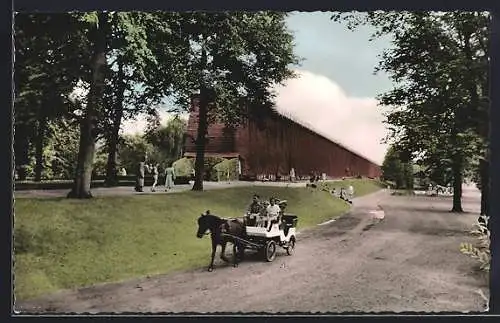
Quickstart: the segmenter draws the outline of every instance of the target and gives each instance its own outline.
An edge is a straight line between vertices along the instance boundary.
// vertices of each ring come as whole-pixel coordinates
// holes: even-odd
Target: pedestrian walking
[[[158,169],[159,165],[158,163],[155,163],[152,167],[153,183],[151,189],[152,192],[154,192],[156,191],[156,187],[158,183],[158,179],[159,173]]]
[[[166,168],[165,174],[166,180],[165,178],[165,183],[166,191],[168,191],[174,187],[174,183],[175,177],[176,177],[174,168],[173,163],[169,166],[171,167]]]
[[[291,182],[295,182],[296,175],[295,173],[295,169],[292,167],[290,170],[290,178]]]
[[[141,160],[138,165],[137,170],[136,186],[135,189],[138,192],[143,192],[144,183],[145,173],[145,166],[146,158],[145,156],[141,158]]]

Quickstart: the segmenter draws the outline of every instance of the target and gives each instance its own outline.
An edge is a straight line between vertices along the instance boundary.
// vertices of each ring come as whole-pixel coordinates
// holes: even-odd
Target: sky
[[[392,88],[392,84],[385,73],[374,75],[374,70],[378,63],[380,53],[391,45],[389,39],[380,39],[370,42],[369,38],[373,30],[369,26],[350,31],[342,24],[330,20],[331,12],[293,12],[287,19],[288,27],[295,37],[295,53],[304,60],[295,68],[299,77],[288,81],[282,86],[275,88],[278,94],[276,101],[276,109],[304,121],[329,138],[340,143],[363,156],[381,165],[388,145],[380,143],[387,133],[383,120],[384,107],[377,106],[376,96]],[[124,122],[123,132],[130,133],[142,131],[145,126],[145,120],[141,118]],[[165,112],[161,112],[162,119],[168,119],[169,115]]]

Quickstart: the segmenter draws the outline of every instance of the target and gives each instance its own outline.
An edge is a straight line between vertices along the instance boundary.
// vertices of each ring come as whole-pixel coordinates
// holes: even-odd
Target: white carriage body
[[[278,224],[273,224],[270,230],[265,227],[246,226],[246,230],[247,236],[259,237],[271,239],[274,238],[279,237],[281,242],[288,242],[292,236],[296,234],[296,227],[289,228],[286,236],[284,230],[280,229]]]

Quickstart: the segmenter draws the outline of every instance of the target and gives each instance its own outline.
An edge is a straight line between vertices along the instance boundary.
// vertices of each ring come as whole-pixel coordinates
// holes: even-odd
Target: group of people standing
[[[144,181],[146,172],[151,173],[153,177],[153,183],[151,189],[152,192],[155,192],[158,184],[159,174],[159,163],[146,164],[146,157],[143,157],[138,165],[136,182],[135,191],[140,192],[144,192]],[[170,166],[165,169],[165,191],[168,191],[174,187],[174,181],[176,176],[174,168],[171,162]]]

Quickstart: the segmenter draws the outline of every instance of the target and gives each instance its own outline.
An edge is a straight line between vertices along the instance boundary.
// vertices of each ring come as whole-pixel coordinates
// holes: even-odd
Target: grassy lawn
[[[343,186],[346,190],[349,185],[352,185],[354,189],[354,197],[357,197],[365,195],[386,187],[382,182],[374,180],[366,179],[344,179],[346,180],[328,181],[323,184],[319,186],[323,185],[327,186],[330,190],[336,188],[339,192]]]
[[[200,192],[187,192],[164,195],[143,195],[95,198],[91,200],[69,200],[64,198],[46,199],[17,199],[15,203],[15,291],[17,299],[25,299],[62,289],[85,286],[103,282],[126,280],[135,277],[169,272],[207,265],[209,259],[210,238],[198,239],[194,236],[198,227],[196,221],[202,211],[210,209],[212,213],[225,217],[233,217],[242,215],[254,192],[266,198],[273,195],[290,201],[287,211],[299,215],[298,229],[309,227],[340,215],[349,208],[348,204],[319,190],[304,188],[241,187]],[[378,190],[379,186],[372,181],[354,180],[357,196]]]

